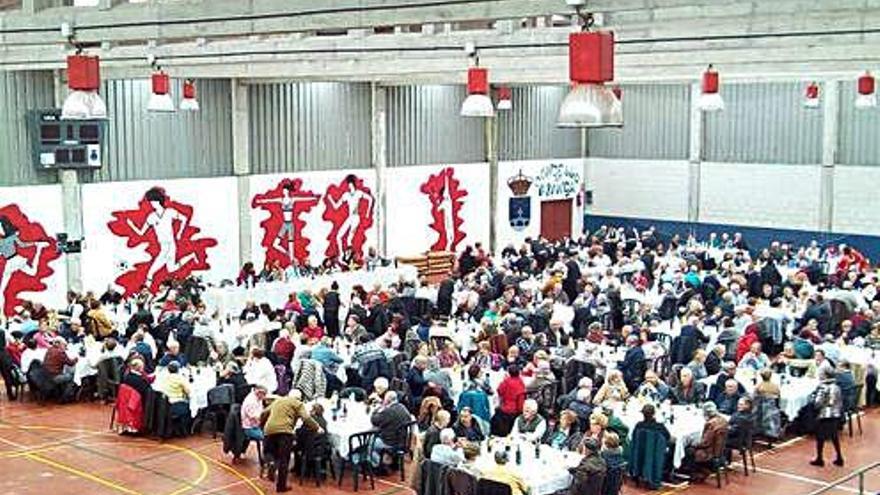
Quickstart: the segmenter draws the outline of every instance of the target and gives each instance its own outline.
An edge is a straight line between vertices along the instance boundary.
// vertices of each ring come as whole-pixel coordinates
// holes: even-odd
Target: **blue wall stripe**
[[[655,226],[664,241],[669,239],[674,233],[684,237],[691,233],[695,234],[699,240],[705,240],[711,232],[721,233],[726,232],[732,235],[735,232],[741,232],[750,248],[753,252],[768,246],[774,240],[799,246],[806,245],[815,240],[823,246],[843,243],[854,247],[876,262],[880,257],[880,236],[876,236],[842,233],[826,233],[815,231],[756,227],[727,224],[701,223],[609,216],[585,214],[584,225],[587,231],[593,232],[603,225],[623,226],[628,229],[634,227],[640,230]]]

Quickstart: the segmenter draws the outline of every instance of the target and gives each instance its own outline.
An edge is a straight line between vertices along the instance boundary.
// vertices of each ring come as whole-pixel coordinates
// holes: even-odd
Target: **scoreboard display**
[[[97,169],[103,165],[102,144],[107,122],[103,120],[61,120],[61,109],[35,110],[30,117],[34,165],[38,168],[44,170],[53,169],[76,168]]]

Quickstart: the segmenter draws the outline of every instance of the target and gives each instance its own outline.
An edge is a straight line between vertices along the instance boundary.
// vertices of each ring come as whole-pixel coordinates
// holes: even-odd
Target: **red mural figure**
[[[454,175],[454,168],[447,167],[436,174],[429,176],[428,180],[421,185],[420,189],[423,194],[427,195],[431,204],[431,212],[432,222],[429,226],[438,233],[438,238],[431,247],[431,251],[455,251],[457,246],[466,236],[462,228],[464,221],[461,216],[461,209],[468,192],[461,188],[461,183]]]
[[[282,267],[289,266],[294,258],[302,265],[309,257],[308,246],[311,240],[301,235],[306,222],[300,217],[319,203],[320,195],[302,189],[302,179],[282,179],[275,188],[254,196],[251,204],[251,208],[261,208],[269,212],[269,217],[259,224],[263,230],[263,237],[261,244],[265,249],[265,258],[267,263],[279,262]]]
[[[374,198],[371,191],[364,183],[362,179],[350,174],[345,177],[339,184],[328,186],[324,198],[325,208],[322,218],[332,223],[332,228],[327,238],[328,244],[324,255],[329,258],[340,256],[350,249],[354,259],[359,260],[363,257],[363,246],[366,240],[366,233],[373,223],[373,216]]]
[[[118,277],[115,282],[123,288],[127,296],[146,286],[152,293],[157,290],[162,281],[169,279],[183,279],[198,270],[208,270],[210,266],[207,261],[207,249],[217,245],[217,240],[212,238],[195,238],[201,230],[191,224],[193,207],[172,200],[161,187],[153,187],[146,192],[139,202],[137,209],[113,212],[114,219],[107,224],[109,229],[117,236],[127,238],[126,245],[130,248],[146,243],[146,251],[150,257],[149,261],[134,264],[132,268]]]
[[[61,255],[55,245],[55,240],[47,235],[44,229],[39,223],[30,221],[14,203],[0,208],[0,310],[7,316],[14,314],[14,308],[22,302],[18,295],[23,292],[38,292],[46,289],[45,280],[55,272],[49,265]]]

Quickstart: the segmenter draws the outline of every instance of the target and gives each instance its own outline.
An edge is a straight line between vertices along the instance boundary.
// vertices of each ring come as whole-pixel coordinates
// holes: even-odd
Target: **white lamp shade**
[[[717,93],[702,93],[697,102],[699,110],[706,112],[711,112],[722,111],[726,108],[724,102],[720,94],[716,92]]]
[[[180,103],[180,110],[185,111],[199,111],[200,107],[197,99],[193,98],[183,98]]]
[[[565,98],[560,108],[557,126],[562,127],[621,127],[623,123],[623,115],[621,102],[608,87],[598,84],[576,84]]]
[[[497,110],[501,111],[504,110],[511,110],[512,108],[512,101],[509,99],[502,99],[498,101],[497,106]]]
[[[870,94],[858,94],[856,98],[855,103],[856,108],[863,109],[868,109],[873,108],[877,106],[876,94],[872,93]]]
[[[490,117],[494,116],[494,109],[492,101],[490,97],[484,94],[470,94],[464,101],[462,105],[460,115],[466,117]]]
[[[61,118],[65,120],[102,119],[107,119],[107,113],[106,104],[97,92],[87,91],[78,91],[76,90],[69,93],[62,106],[62,113]]]
[[[172,99],[169,94],[161,94],[151,93],[147,107],[148,110],[154,112],[175,112],[175,107]]]
[[[812,109],[814,108],[818,108],[820,105],[820,99],[818,98],[805,98],[804,101],[804,107]]]

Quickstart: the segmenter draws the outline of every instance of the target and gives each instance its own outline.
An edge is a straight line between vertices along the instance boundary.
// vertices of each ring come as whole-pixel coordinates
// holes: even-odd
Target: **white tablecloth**
[[[674,441],[673,464],[675,468],[680,467],[685,454],[685,448],[699,441],[702,435],[705,420],[701,409],[696,406],[681,406],[675,405],[668,411],[663,407],[657,408],[657,420],[665,425],[671,434],[671,440]],[[614,410],[614,415],[619,418],[629,429],[631,435],[637,423],[643,420],[641,412],[641,406],[635,401],[629,401],[630,406],[625,409],[619,406]]]
[[[529,488],[529,495],[548,495],[568,488],[572,482],[572,477],[568,471],[569,468],[577,466],[582,457],[578,453],[561,451],[546,445],[541,445],[540,459],[535,457],[534,444],[524,442],[520,444],[522,459],[521,464],[516,464],[515,457],[517,442],[513,442],[509,454],[509,461],[507,466],[520,476]],[[481,453],[476,462],[476,467],[482,471],[495,466],[494,451],[498,449],[504,449],[505,439],[498,439],[493,442],[494,447],[491,454],[488,450],[486,441],[481,446]]]
[[[203,299],[210,310],[218,309],[222,315],[231,314],[237,316],[243,309],[247,301],[254,301],[258,303],[266,303],[275,308],[282,307],[287,303],[290,293],[309,289],[315,293],[324,288],[329,288],[333,281],[338,282],[342,301],[348,301],[352,286],[360,285],[369,290],[376,282],[385,286],[398,281],[402,277],[407,280],[416,280],[418,276],[417,268],[407,265],[401,265],[397,268],[384,267],[371,271],[362,270],[319,276],[312,278],[301,278],[286,282],[259,283],[253,288],[238,286],[220,288],[215,286],[207,289],[203,295]]]
[[[115,357],[126,358],[124,346],[118,345],[113,353],[108,356],[102,356],[103,350],[103,345],[99,342],[91,342],[87,344],[82,343],[68,344],[66,351],[70,358],[76,358],[77,362],[73,366],[74,375],[73,380],[77,386],[81,386],[83,378],[96,375],[98,371],[96,366],[99,361],[104,358]],[[85,356],[81,356],[81,349],[86,348]]]
[[[771,381],[780,386],[780,410],[791,420],[795,420],[800,410],[810,401],[810,396],[820,383],[817,379],[805,377],[793,377],[774,374]],[[752,394],[755,389],[754,373],[738,370],[736,376],[737,381],[742,384],[747,393]],[[708,395],[709,387],[717,381],[717,374],[701,380],[706,386]]]
[[[327,423],[327,430],[331,444],[343,458],[348,456],[349,438],[358,433],[369,431],[373,429],[369,414],[367,413],[365,404],[343,399],[345,413],[337,410],[335,420],[333,410],[336,405],[331,399],[320,399],[319,403],[324,407],[324,418]]]
[[[209,367],[203,367],[197,368],[188,367],[180,369],[180,374],[187,379],[190,391],[190,408],[192,417],[196,417],[199,411],[208,406],[207,392],[217,385],[217,380],[215,371]],[[157,368],[156,374],[156,378],[153,385],[154,390],[162,391],[169,374],[165,368]]]

